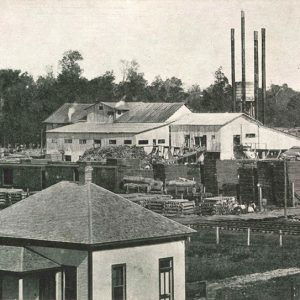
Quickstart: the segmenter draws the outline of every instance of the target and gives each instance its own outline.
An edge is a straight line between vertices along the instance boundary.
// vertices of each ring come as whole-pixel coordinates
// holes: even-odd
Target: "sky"
[[[105,71],[114,70],[117,81],[121,80],[120,59],[136,60],[149,83],[159,74],[163,79],[174,76],[181,78],[187,88],[196,83],[203,89],[213,82],[215,70],[221,65],[227,77],[231,79],[230,60],[230,29],[235,27],[236,41],[236,81],[240,80],[240,18],[241,10],[245,10],[246,22],[246,61],[247,65],[246,80],[253,81],[253,30],[259,31],[259,47],[260,49],[261,28],[266,28],[266,53],[267,85],[286,83],[295,89],[300,90],[300,14],[300,1],[258,0],[247,1],[223,0],[175,0],[171,1],[165,0],[71,0],[0,0],[0,68],[11,68],[29,72],[35,77],[46,74],[46,70],[52,65],[54,72],[58,72],[58,62],[67,50],[78,50],[84,58],[81,65],[84,70],[84,76],[90,79],[102,75]]]

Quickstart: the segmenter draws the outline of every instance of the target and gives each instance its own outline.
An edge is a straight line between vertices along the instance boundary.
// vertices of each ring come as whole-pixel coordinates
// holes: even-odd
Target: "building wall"
[[[240,135],[241,139],[241,144],[245,146],[249,146],[253,149],[257,149],[262,150],[266,149],[281,150],[285,150],[290,148],[294,146],[300,146],[300,139],[296,137],[289,135],[273,129],[260,125],[254,121],[249,120],[245,117],[242,116],[235,120],[222,127],[220,130],[221,155],[221,159],[234,159],[233,146],[233,135]],[[254,134],[254,137],[246,137],[250,134]]]
[[[135,135],[134,139],[134,143],[135,145],[143,147],[146,152],[149,153],[151,152],[153,147],[155,144],[153,140],[157,141],[156,142],[156,145],[167,146],[169,145],[169,127],[170,126],[166,125],[162,127],[161,127],[151,130],[141,133]],[[149,144],[145,145],[140,145],[139,142],[141,140],[147,140]],[[159,141],[157,140],[164,140],[164,142],[158,143]]]
[[[95,133],[47,133],[47,154],[56,154],[61,151],[64,151],[64,155],[69,155],[72,157],[72,161],[77,161],[82,154],[87,150],[95,147],[99,147],[99,145],[95,144],[95,140],[101,140],[101,146],[110,146],[110,140],[116,140],[116,145],[124,145],[124,140],[130,139],[133,140],[134,134],[117,134]],[[86,144],[80,144],[79,140],[86,139]],[[72,139],[72,143],[65,143],[65,139]]]
[[[88,111],[87,118],[87,122],[91,122],[108,123],[112,123],[114,120],[114,116],[109,116],[108,114],[109,112],[113,112],[115,111],[111,108],[107,106],[100,103],[98,104],[96,104],[86,110]],[[98,109],[101,105],[103,108],[103,110]]]
[[[213,126],[193,125],[171,125],[171,142],[172,146],[179,147],[183,147],[185,144],[185,136],[190,135],[190,145],[191,147],[195,146],[195,137],[201,137],[205,135],[207,136],[207,151],[212,152],[220,152],[219,136],[219,132],[220,126]]]
[[[185,300],[185,246],[184,241],[178,241],[163,244],[142,246],[138,247],[99,251],[93,252],[93,299],[103,299],[107,300],[111,299],[112,295],[111,269],[113,264],[126,264],[126,286],[127,300],[143,299],[144,300],[151,300],[159,298],[159,258],[173,257],[174,267],[174,299]]]
[[[226,159],[234,159],[233,145],[233,137],[236,135],[240,135],[240,143],[244,145],[250,145],[255,149],[265,147],[265,145],[262,145],[263,141],[259,136],[259,128],[257,123],[249,120],[242,116],[220,128],[220,135],[221,153],[220,158],[221,160]],[[255,137],[251,138],[247,138],[245,134],[255,134]]]
[[[183,106],[174,113],[169,119],[165,121],[166,123],[174,121],[187,114],[192,113],[184,104]]]
[[[13,276],[3,276],[2,285],[2,299],[9,300],[15,300],[19,299],[18,296],[19,289],[19,285],[18,278],[17,278]]]

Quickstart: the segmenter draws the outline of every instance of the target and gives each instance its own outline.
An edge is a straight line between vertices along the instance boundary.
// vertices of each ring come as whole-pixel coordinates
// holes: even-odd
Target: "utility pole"
[[[237,108],[236,107],[236,90],[235,73],[235,31],[233,27],[231,30],[231,66],[232,84],[232,94],[233,108],[233,112],[236,112]]]
[[[241,111],[244,112],[245,112],[246,100],[246,80],[245,61],[245,18],[244,11],[241,11],[241,49],[242,67],[242,100]]]
[[[284,162],[284,216],[286,220],[287,218],[287,184],[288,186],[287,179],[287,163],[285,159]]]

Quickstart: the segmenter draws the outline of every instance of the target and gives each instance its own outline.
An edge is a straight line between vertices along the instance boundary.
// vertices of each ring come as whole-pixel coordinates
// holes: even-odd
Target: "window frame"
[[[87,140],[85,139],[79,139],[79,144],[82,145],[83,145],[87,144]]]
[[[126,263],[121,263],[123,264],[115,264],[111,266],[111,280],[112,296],[112,300],[114,300],[116,299],[115,296],[114,288],[119,287],[123,287],[123,300],[126,300],[127,296],[127,290],[126,286],[127,282],[126,269]],[[123,279],[123,285],[119,286],[115,286],[113,280],[113,272],[115,268],[119,268],[122,267],[123,273],[122,275]]]
[[[173,257],[166,257],[164,258],[160,258],[159,260],[158,269],[159,281],[159,300],[174,300],[174,261]],[[171,263],[171,267],[169,267],[170,269],[168,273],[169,273],[169,287],[171,290],[170,296],[169,297],[165,294],[161,294],[162,283],[161,280],[161,273],[167,273],[167,271],[163,271],[163,268],[160,267],[160,263],[163,261],[170,261]],[[164,276],[164,280],[165,282],[165,278]],[[164,269],[166,269],[165,267]]]
[[[134,142],[130,139],[125,139],[124,141],[124,145],[132,145],[132,142]]]
[[[138,145],[149,145],[149,140],[138,140]]]
[[[65,138],[64,141],[65,144],[72,144],[73,143],[73,139],[71,139]]]
[[[157,142],[157,144],[165,144],[166,143],[165,139],[158,139]]]
[[[117,144],[117,140],[115,139],[109,139],[109,145],[116,145]]]
[[[245,136],[245,138],[256,138],[256,134],[254,133],[246,133]]]

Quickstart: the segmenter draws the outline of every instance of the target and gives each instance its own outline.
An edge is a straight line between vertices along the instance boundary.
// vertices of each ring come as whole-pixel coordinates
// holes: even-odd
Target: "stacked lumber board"
[[[237,196],[238,176],[239,161],[235,160],[217,160],[216,164],[217,178],[218,185],[219,189],[219,192],[227,196]]]
[[[277,203],[276,204],[274,200],[273,189],[273,167],[271,163],[271,161],[258,161],[257,163],[258,183],[261,185],[262,189],[262,197],[266,199],[267,199],[269,205],[276,205]]]
[[[218,186],[217,175],[216,160],[214,159],[205,159],[204,162],[203,183],[205,187],[205,191],[213,194],[216,195],[218,194]]]
[[[156,195],[150,194],[137,193],[133,194],[119,194],[123,197],[148,209],[160,214],[168,216],[177,216],[195,214],[195,202],[184,199],[172,199],[172,196],[168,195]]]
[[[148,178],[141,176],[124,176],[123,179],[123,185],[127,193],[131,192],[133,190],[138,192],[138,193],[142,191],[148,193],[152,190],[159,192],[163,192],[163,183],[160,181],[155,180],[152,178]]]
[[[257,182],[258,184],[257,168],[256,164],[252,163],[248,163],[241,166],[240,166],[238,170],[239,178],[239,191],[240,203],[247,204],[249,204],[253,202],[257,204],[258,202],[258,197]]]
[[[291,161],[293,162],[288,162],[288,174],[290,183],[294,183],[295,198],[296,197],[300,202],[300,161]]]
[[[188,195],[189,194],[195,194],[196,192],[196,182],[192,180],[190,180],[183,178],[178,178],[174,180],[172,180],[167,182],[166,187],[166,189],[167,193],[174,194],[177,196],[177,195],[182,194]]]
[[[26,193],[21,189],[15,189],[11,188],[11,189],[4,188],[0,188],[0,208],[3,208],[11,205],[14,204],[27,197],[27,193]]]

